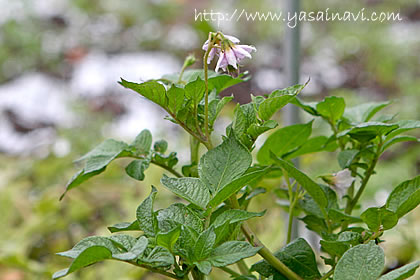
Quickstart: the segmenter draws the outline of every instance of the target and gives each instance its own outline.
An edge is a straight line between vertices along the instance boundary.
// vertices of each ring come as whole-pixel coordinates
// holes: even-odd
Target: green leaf
[[[192,228],[197,232],[201,232],[203,229],[203,223],[201,219],[194,211],[183,204],[179,203],[175,203],[177,204],[173,204],[167,208],[157,212],[157,218],[160,231],[166,232],[171,230],[179,225],[186,225]]]
[[[136,153],[139,154],[148,154],[150,151],[152,143],[152,136],[149,130],[145,129],[138,134],[135,139],[131,145],[131,146],[136,148]]]
[[[251,137],[251,138],[255,140],[260,135],[269,130],[276,128],[278,125],[276,121],[272,120],[269,120],[260,125],[254,123],[249,126],[246,131]]]
[[[185,93],[187,98],[192,100],[194,104],[198,104],[204,96],[205,92],[205,82],[201,79],[198,76],[195,81],[189,82],[185,87]]]
[[[214,193],[221,189],[228,184],[242,175],[249,167],[252,161],[252,157],[248,150],[232,135],[225,140],[222,144],[209,151],[201,157],[198,169],[200,178],[210,189]]]
[[[123,79],[122,78],[120,84],[125,87],[133,90],[148,99],[164,108],[166,108],[166,107],[168,103],[168,98],[166,94],[166,91],[163,85],[155,81],[150,81],[139,84],[137,83],[129,82]]]
[[[361,215],[361,217],[363,220],[368,226],[372,231],[377,231],[380,229],[381,225],[385,231],[386,230],[393,228],[398,222],[398,218],[397,214],[391,211],[381,207],[373,207],[365,210]]]
[[[144,236],[142,236],[130,247],[125,249],[129,250],[126,252],[121,253],[117,254],[113,254],[112,257],[119,260],[125,261],[137,259],[143,253],[147,247],[148,243],[148,239]]]
[[[156,152],[163,154],[165,153],[168,147],[168,145],[167,141],[163,140],[159,140],[154,143],[154,147],[153,147]]]
[[[292,99],[291,103],[299,107],[304,110],[308,113],[314,116],[320,116],[316,109],[316,102],[304,102],[297,97],[296,97]]]
[[[391,146],[397,143],[402,142],[412,141],[415,142],[420,142],[420,139],[417,139],[417,137],[411,136],[397,136],[391,139],[386,142],[385,143],[382,148],[382,151],[384,151]]]
[[[142,160],[135,160],[130,163],[125,169],[126,173],[131,177],[137,180],[142,181],[144,180],[145,176],[144,171],[149,167],[150,161],[146,159]]]
[[[353,121],[357,123],[366,122],[370,120],[376,113],[387,106],[393,102],[386,101],[388,102],[379,102],[363,103],[354,107],[346,108],[344,115],[344,117]]]
[[[157,221],[156,216],[153,210],[153,205],[157,192],[156,188],[152,186],[152,190],[150,195],[139,205],[136,212],[137,220],[139,224],[140,229],[144,232],[146,236],[153,237],[154,237],[157,231]]]
[[[272,161],[270,157],[270,151],[279,157],[296,148],[300,146],[305,143],[311,134],[312,130],[312,121],[306,124],[301,124],[293,125],[281,128],[277,130],[269,136],[263,145],[258,152],[257,157],[259,163],[264,165],[268,164]]]
[[[345,150],[341,151],[338,155],[338,162],[339,164],[342,169],[347,168],[348,168],[353,161],[359,153],[359,150],[353,149],[349,149],[351,150]]]
[[[57,279],[65,276],[82,268],[97,262],[112,258],[112,254],[110,250],[104,247],[100,246],[93,246],[86,249],[77,256],[72,263],[69,268],[57,272],[53,275],[52,279]]]
[[[105,171],[106,167],[105,167],[101,169],[93,172],[87,173],[84,172],[84,169],[81,170],[76,173],[67,183],[65,192],[60,196],[60,200],[62,200],[66,193],[70,190],[78,186],[87,180],[92,177],[100,174]]]
[[[210,201],[209,204],[210,206],[214,207],[218,205],[227,199],[238,191],[247,184],[251,184],[255,182],[271,171],[271,167],[266,167],[268,168],[261,169],[253,172],[247,173],[236,179],[235,179],[220,189]]]
[[[394,189],[389,196],[386,203],[386,208],[398,214],[399,219],[406,214],[415,208],[420,204],[420,175],[412,179],[403,182]]]
[[[277,164],[288,173],[289,176],[294,178],[307,192],[314,200],[325,214],[325,208],[327,207],[328,203],[326,195],[323,189],[316,183],[305,174],[286,161],[276,157],[274,154],[272,157],[276,164]]]
[[[130,223],[128,222],[119,223],[112,226],[108,227],[108,230],[112,233],[124,231],[140,231],[138,220],[134,220],[136,221]]]
[[[378,280],[400,280],[407,279],[415,274],[416,271],[420,264],[420,260],[412,263],[405,265],[404,266],[394,270],[380,277]]]
[[[118,249],[116,248],[112,242],[112,241],[105,237],[97,236],[91,236],[86,238],[85,238],[79,242],[70,250],[63,252],[57,253],[57,255],[72,258],[74,259],[78,257],[82,252],[88,248],[95,246],[99,246],[107,248],[112,253],[118,253]]]
[[[381,247],[375,244],[375,241],[371,241],[367,244],[358,245],[348,250],[342,257],[338,262],[334,274],[334,280],[376,280],[380,275],[384,267],[385,260],[384,253]]]
[[[201,262],[196,262],[194,263],[200,271],[201,272],[207,275],[210,274],[210,273],[212,269],[211,263],[207,261],[199,261]]]
[[[265,121],[270,119],[274,114],[276,112],[282,108],[290,102],[306,85],[295,85],[281,90],[277,90],[271,93],[266,100],[265,100],[259,105],[258,114],[261,119]]]
[[[125,155],[126,151],[125,150],[129,147],[126,143],[118,141],[111,139],[107,139],[88,153],[80,158],[75,162],[86,161],[83,169],[77,173],[71,178],[67,184],[65,194],[64,192],[60,199],[62,199],[66,193],[66,192],[75,187],[76,187],[88,179],[103,172],[108,164],[117,157]]]
[[[233,99],[233,96],[226,96],[221,99],[216,99],[209,102],[209,122],[210,126],[213,126],[216,119],[225,105]]]
[[[247,220],[256,217],[260,217],[264,215],[266,211],[258,212],[259,213],[253,212],[249,212],[244,210],[234,209],[230,209],[225,211],[219,215],[217,217],[212,224],[215,228],[222,226],[223,224],[227,222],[231,224]]]
[[[316,105],[316,109],[319,114],[334,123],[340,119],[344,112],[346,104],[343,98],[334,96],[330,96],[325,98],[322,102],[320,102]]]
[[[166,187],[177,195],[192,203],[200,208],[205,209],[207,205],[210,200],[210,193],[207,187],[200,179],[187,177],[181,178],[171,178],[163,174],[163,178],[161,179],[161,183]]]
[[[387,141],[395,136],[407,131],[418,128],[420,128],[420,120],[401,120],[394,124],[397,125],[398,125],[398,129],[397,129],[393,131],[387,135]]]
[[[159,232],[156,237],[156,241],[157,245],[164,247],[168,249],[172,252],[173,248],[173,247],[179,238],[180,236],[181,230],[181,226],[178,226],[173,229],[169,231],[165,232]]]
[[[302,238],[298,238],[290,243],[274,254],[276,258],[277,258],[281,261],[293,271],[304,279],[319,279],[320,275],[316,264],[315,255],[312,250],[309,244]],[[251,271],[256,271],[263,276],[268,277],[274,274],[274,279],[286,279],[273,267],[266,261],[262,260],[263,261],[258,262],[251,267]]]
[[[362,219],[344,213],[338,210],[334,209],[329,209],[328,211],[328,215],[330,219],[334,222],[339,223],[341,223],[345,221],[349,223],[357,223],[362,222]]]
[[[228,241],[219,246],[212,250],[211,254],[207,259],[213,266],[218,267],[223,267],[237,262],[242,259],[250,257],[255,255],[262,247],[254,247],[247,242],[241,241]]]
[[[169,89],[167,93],[168,97],[168,107],[169,111],[173,113],[175,117],[182,108],[184,103],[185,91],[183,88],[180,88],[174,85],[172,85],[170,89]]]
[[[325,219],[321,218],[320,218],[317,216],[311,214],[299,219],[303,221],[308,229],[317,233],[321,236],[323,233],[328,232],[328,228],[325,222]]]
[[[147,256],[144,256],[138,259],[142,262],[150,265],[154,267],[156,267],[169,266],[174,264],[174,257],[170,252],[169,250],[165,248],[160,246],[156,246]]]
[[[329,138],[325,136],[318,136],[308,139],[307,139],[305,143],[299,147],[283,155],[283,158],[288,159],[290,159],[306,154],[318,152],[326,150],[330,150],[330,146],[327,145],[328,143]]]
[[[211,227],[201,233],[198,238],[195,244],[194,249],[194,260],[198,261],[205,260],[210,254],[213,248],[214,243],[215,245],[216,235],[213,227]]]
[[[399,125],[376,122],[365,122],[367,123],[362,123],[355,126],[348,130],[343,131],[338,134],[337,137],[341,137],[347,135],[359,141],[363,142],[371,140],[378,136],[385,135],[398,128]]]

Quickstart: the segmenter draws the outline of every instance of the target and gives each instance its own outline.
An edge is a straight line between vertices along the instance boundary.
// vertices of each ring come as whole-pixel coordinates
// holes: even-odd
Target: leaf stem
[[[368,182],[370,178],[373,173],[380,156],[382,147],[382,139],[377,147],[377,151],[371,163],[371,164],[366,172],[366,174],[363,179],[361,183],[361,185],[355,196],[351,201],[345,211],[345,213],[351,215],[353,209],[357,204],[357,203],[366,187]]]
[[[125,262],[139,267],[144,268],[155,273],[158,273],[165,276],[169,277],[169,278],[181,280],[183,278],[181,278],[174,274],[166,271],[161,270],[145,264],[140,264],[136,262],[128,261],[123,261]]]
[[[248,275],[249,273],[249,269],[244,260],[242,258],[241,260],[237,262],[237,265],[239,269],[243,276],[244,275]]]
[[[208,108],[209,104],[208,99],[208,90],[209,92],[208,85],[208,65],[207,61],[208,61],[209,54],[214,45],[214,40],[216,39],[216,35],[212,40],[212,34],[210,31],[209,35],[209,39],[208,37],[209,42],[208,47],[205,53],[203,60],[204,73],[205,85],[205,117],[204,121],[205,133],[209,146],[212,147],[209,128],[209,117]]]
[[[257,237],[249,227],[246,221],[244,221],[241,226],[241,230],[249,242],[254,246],[258,247],[262,247],[258,253],[262,257],[272,266],[278,271],[284,275],[287,279],[292,280],[302,280],[302,278],[295,273],[282,262],[277,258],[274,255]],[[230,199],[232,207],[236,209],[240,209],[239,203],[234,193]]]
[[[323,277],[319,279],[321,280],[325,280],[329,278],[334,272],[334,268],[331,269],[331,270],[326,273],[326,274],[322,276]]]
[[[151,164],[152,163],[168,171],[174,175],[179,178],[183,177],[182,174],[181,174],[172,168],[166,165],[160,163],[153,160],[151,160]]]
[[[231,269],[227,267],[217,267],[221,270],[229,274],[234,277],[239,277],[242,275],[238,273]]]

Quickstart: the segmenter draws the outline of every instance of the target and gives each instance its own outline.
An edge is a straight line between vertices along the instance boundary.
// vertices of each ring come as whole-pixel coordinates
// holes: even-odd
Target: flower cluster
[[[220,68],[224,71],[228,71],[228,66],[231,65],[234,69],[238,69],[238,63],[245,57],[252,59],[251,52],[256,50],[255,46],[245,45],[239,45],[240,40],[235,37],[227,35],[223,35],[222,33],[218,32],[212,42],[213,43],[209,52],[207,63],[210,64],[216,54],[219,57],[216,66],[215,71],[217,72]],[[207,51],[211,42],[210,39],[205,42],[203,46],[203,50]]]

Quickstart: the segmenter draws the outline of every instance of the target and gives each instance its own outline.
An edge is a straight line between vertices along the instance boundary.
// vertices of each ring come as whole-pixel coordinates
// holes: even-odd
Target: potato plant
[[[110,259],[128,263],[174,279],[205,279],[215,267],[227,273],[225,279],[274,279],[395,280],[406,279],[413,275],[420,262],[415,262],[382,275],[385,259],[381,245],[383,233],[395,227],[401,218],[420,204],[420,176],[409,178],[394,188],[383,206],[359,209],[360,202],[382,154],[391,146],[404,141],[418,142],[417,137],[402,134],[420,126],[420,120],[397,120],[377,114],[391,102],[363,104],[349,108],[342,97],[329,96],[317,103],[305,103],[297,97],[305,86],[300,84],[276,90],[265,96],[252,96],[250,103],[235,106],[233,119],[222,136],[213,134],[215,122],[224,105],[232,101],[232,97],[219,97],[219,92],[248,79],[246,73],[240,74],[238,63],[256,50],[253,46],[241,45],[236,37],[211,32],[203,47],[203,69],[189,70],[195,59],[188,56],[179,74],[168,75],[159,79],[138,83],[121,80],[120,85],[139,94],[167,111],[165,119],[179,125],[190,137],[190,163],[179,167],[176,152],[168,152],[168,143],[164,140],[153,142],[151,132],[143,129],[131,144],[111,139],[105,141],[80,159],[85,165],[68,183],[66,192],[78,186],[86,180],[103,172],[111,162],[120,158],[132,158],[125,171],[131,178],[142,181],[145,177],[145,170],[151,165],[156,165],[168,171],[160,180],[161,186],[151,186],[150,194],[136,209],[136,221],[120,223],[109,227],[110,236],[93,236],[83,239],[70,250],[58,255],[73,259],[69,267],[54,274],[53,278],[57,279],[97,262]],[[264,191],[258,184],[267,177],[278,180],[281,186],[280,191],[288,201],[289,221],[287,231],[287,244],[276,252],[261,242],[247,222],[251,218],[264,216],[265,212],[248,212],[248,207],[253,198]],[[292,159],[305,154],[337,151],[340,171],[313,179],[294,166]],[[289,103],[326,122],[332,128],[327,135],[311,137],[313,121],[279,128],[278,123],[272,119],[273,115]],[[291,239],[292,217],[298,215],[307,228],[319,235],[322,258],[318,260],[311,246],[304,238]],[[164,209],[155,209],[154,204],[160,187],[165,187],[183,200]],[[259,254],[262,259],[248,268],[243,259]],[[267,131],[272,131],[260,148],[256,148],[256,139]],[[321,273],[317,264],[323,261],[329,269],[326,273]],[[217,57],[216,71],[209,71],[208,64]],[[200,154],[200,146],[204,146],[207,151]],[[218,73],[219,68],[228,74]]]

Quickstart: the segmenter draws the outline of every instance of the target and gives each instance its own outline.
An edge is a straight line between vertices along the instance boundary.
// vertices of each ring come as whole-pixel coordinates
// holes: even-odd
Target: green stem
[[[363,179],[360,187],[354,198],[351,201],[348,208],[346,208],[345,213],[351,215],[353,209],[357,204],[357,203],[365,189],[370,178],[373,173],[380,156],[381,151],[382,147],[382,141],[381,141],[378,146],[377,151],[371,163],[371,164],[366,172],[366,174]]]
[[[239,277],[242,275],[229,268],[225,267],[218,267],[218,268],[234,277]]]
[[[207,141],[212,148],[212,146],[209,128],[208,107],[209,104],[208,99],[208,63],[207,63],[209,55],[210,52],[213,47],[214,43],[214,38],[212,41],[211,34],[213,33],[209,33],[209,43],[203,59],[204,74],[205,82],[205,118],[204,123],[205,129],[205,133],[207,140]]]
[[[187,65],[184,63],[184,64],[179,75],[178,82],[178,84],[182,82],[182,79],[185,69],[189,66]]]
[[[303,279],[294,272],[288,268],[285,264],[275,257],[273,253],[260,241],[249,227],[246,221],[244,221],[241,226],[241,230],[249,242],[254,246],[258,247],[262,247],[258,253],[262,257],[272,266],[278,271],[284,275],[287,279],[292,280],[301,280]],[[230,199],[232,207],[239,210],[239,203],[235,195],[232,195]]]
[[[237,265],[239,269],[243,276],[244,275],[248,275],[249,273],[249,269],[244,260],[243,259],[239,261],[238,260]]]
[[[136,262],[128,261],[123,261],[125,262],[139,267],[144,268],[155,273],[157,273],[168,277],[174,279],[183,279],[174,274],[166,271],[155,268],[154,267],[143,264],[140,264]]]
[[[334,272],[334,268],[333,268],[325,274],[320,280],[325,280],[329,278]]]
[[[183,177],[182,174],[178,173],[177,171],[170,167],[160,163],[153,160],[150,162],[168,171],[174,175],[179,178]]]
[[[200,142],[195,138],[191,136],[190,137],[190,155],[191,165],[198,164],[199,154],[199,146]]]
[[[291,242],[292,231],[293,221],[293,211],[295,207],[297,200],[298,199],[294,198],[292,203],[289,208],[289,216],[288,227],[287,240],[287,244]]]

